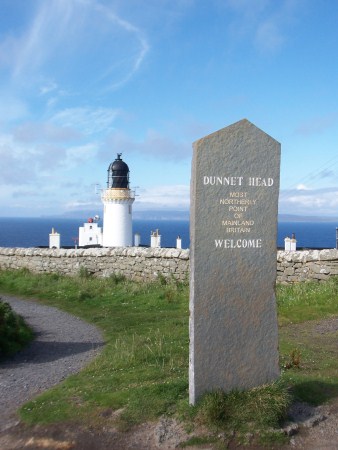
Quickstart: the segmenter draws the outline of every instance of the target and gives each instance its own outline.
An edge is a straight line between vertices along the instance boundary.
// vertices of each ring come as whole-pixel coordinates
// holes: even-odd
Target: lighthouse
[[[102,243],[104,247],[121,247],[132,246],[132,205],[135,199],[135,193],[129,189],[129,167],[121,158],[121,154],[117,154],[117,158],[109,166],[108,171],[107,188],[102,190],[101,198],[104,206],[103,219],[103,241]]]

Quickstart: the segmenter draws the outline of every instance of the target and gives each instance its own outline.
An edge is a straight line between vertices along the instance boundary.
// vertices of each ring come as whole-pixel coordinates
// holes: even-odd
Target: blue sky
[[[94,186],[105,186],[108,165],[120,151],[130,168],[131,186],[138,189],[134,210],[185,210],[189,209],[189,191],[192,142],[245,117],[282,144],[280,213],[311,215],[338,216],[338,2],[329,0],[159,0],[1,0],[0,43],[0,216],[28,216],[53,215],[86,210],[99,215],[103,207]]]

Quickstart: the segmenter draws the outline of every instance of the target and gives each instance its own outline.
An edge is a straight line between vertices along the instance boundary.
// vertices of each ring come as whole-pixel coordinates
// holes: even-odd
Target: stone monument
[[[227,392],[235,389],[244,390],[273,381],[279,376],[278,335],[275,295],[277,235],[277,223],[280,165],[280,144],[247,120],[245,119],[194,142],[191,186],[190,329],[189,398],[191,405],[204,393],[219,389]]]

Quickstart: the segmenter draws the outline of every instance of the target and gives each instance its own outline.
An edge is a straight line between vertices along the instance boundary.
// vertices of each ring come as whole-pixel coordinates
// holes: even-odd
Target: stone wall
[[[338,276],[338,250],[334,249],[325,249],[323,250],[305,250],[292,252],[278,251],[277,254],[277,282],[284,283],[290,283],[306,281],[323,281],[327,280],[332,276]]]
[[[160,273],[166,277],[171,277],[182,281],[189,280],[189,250],[161,248],[160,249],[136,247],[128,248],[103,248],[81,249],[13,248],[0,248],[0,269],[15,269],[26,268],[36,273],[48,272],[69,275],[77,275],[82,267],[99,277],[105,277],[114,274],[123,274],[127,278],[139,281],[152,281],[157,279]],[[324,250],[305,250],[293,252],[277,251],[277,282],[284,283],[292,283],[302,281],[321,281],[328,280],[331,276],[338,275],[338,250],[332,249]]]
[[[17,269],[26,268],[35,273],[58,273],[71,276],[79,273],[82,268],[99,277],[107,277],[113,274],[123,274],[126,278],[138,281],[154,281],[160,273],[165,277],[171,277],[183,281],[187,279],[189,270],[189,250],[161,248],[160,249],[136,247],[126,248],[105,248],[71,249],[27,248],[0,248],[0,269]]]

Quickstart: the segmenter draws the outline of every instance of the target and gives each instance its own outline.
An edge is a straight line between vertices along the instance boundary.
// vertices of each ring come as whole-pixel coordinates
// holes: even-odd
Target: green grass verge
[[[21,411],[22,416],[28,423],[48,423],[65,420],[100,420],[102,412],[106,409],[124,409],[119,419],[122,428],[127,428],[134,424],[157,417],[174,409],[175,404],[187,395],[188,384],[187,373],[188,349],[188,306],[187,297],[188,287],[182,284],[170,283],[147,284],[126,282],[120,277],[97,279],[89,277],[82,271],[80,277],[68,278],[51,274],[35,276],[26,271],[0,272],[0,291],[40,299],[46,304],[59,307],[99,326],[103,331],[106,344],[101,355],[79,374],[68,378],[65,382],[23,407]]]
[[[0,297],[0,361],[7,357],[12,355],[26,346],[33,338],[33,332],[20,316],[13,311],[8,303],[4,302]]]
[[[280,382],[248,391],[225,394],[219,392],[207,394],[195,407],[188,406],[188,285],[162,280],[152,284],[128,282],[121,277],[98,279],[90,277],[83,269],[78,277],[68,278],[54,274],[33,275],[24,270],[15,272],[5,271],[0,272],[0,291],[40,299],[46,304],[59,307],[97,325],[103,330],[106,344],[102,354],[79,374],[70,377],[57,387],[45,393],[21,408],[21,416],[28,423],[49,423],[67,421],[104,425],[117,421],[121,429],[128,429],[133,425],[165,415],[176,415],[184,419],[189,426],[200,425],[221,430],[240,441],[255,430],[261,430],[261,441],[283,441],[284,437],[274,431],[283,419],[292,396],[318,404],[337,394],[337,350],[333,348],[331,333],[323,335],[317,347],[313,341],[314,329],[306,325],[311,321],[337,315],[337,281],[332,279],[329,283],[288,286],[278,286],[277,293],[279,314],[281,363],[283,372]],[[119,410],[118,419],[106,412]]]
[[[338,332],[329,326],[330,319],[338,316],[338,277],[335,277],[324,283],[301,283],[293,285],[278,285],[277,290],[277,298],[279,322],[279,336],[280,356],[283,378],[292,388],[292,393],[294,398],[314,405],[318,405],[338,396],[338,350],[337,346]],[[329,320],[325,326],[321,326],[319,321],[324,318]]]
[[[338,313],[338,277],[333,277],[326,282],[319,283],[313,282],[306,282],[290,285],[277,285],[277,293],[278,319],[281,326],[293,323],[297,323],[329,317]]]

